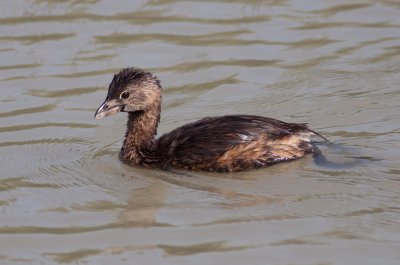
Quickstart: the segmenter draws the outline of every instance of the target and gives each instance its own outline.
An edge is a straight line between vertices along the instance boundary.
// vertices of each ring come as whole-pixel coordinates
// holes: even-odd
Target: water
[[[8,0],[0,2],[0,122],[0,264],[333,264],[400,264],[400,168],[399,164],[400,118],[400,3],[392,0],[368,1],[195,1],[159,0],[119,2],[99,0],[83,1]],[[104,99],[113,73],[126,66],[139,66],[157,73],[164,87],[162,118],[159,133],[164,133],[178,126],[205,116],[238,113],[262,115],[293,122],[306,122],[334,143],[320,146],[325,155],[335,166],[317,163],[311,157],[263,169],[233,174],[220,174],[179,171],[168,172],[130,167],[117,160],[125,126],[126,115],[120,114],[101,120],[93,120],[94,112]]]

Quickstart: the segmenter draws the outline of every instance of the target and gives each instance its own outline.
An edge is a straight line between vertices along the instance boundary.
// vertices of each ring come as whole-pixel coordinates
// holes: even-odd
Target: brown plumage
[[[320,152],[310,139],[312,135],[324,138],[319,134],[309,129],[306,124],[287,123],[267,117],[247,115],[231,115],[216,117],[208,117],[192,123],[187,124],[155,139],[161,111],[161,88],[160,81],[150,73],[138,68],[125,68],[115,75],[110,85],[105,102],[96,111],[95,118],[102,118],[118,112],[128,112],[127,130],[121,151],[121,158],[143,166],[164,168],[175,167],[196,170],[226,172],[237,171],[267,166],[280,162],[293,160],[309,153]]]

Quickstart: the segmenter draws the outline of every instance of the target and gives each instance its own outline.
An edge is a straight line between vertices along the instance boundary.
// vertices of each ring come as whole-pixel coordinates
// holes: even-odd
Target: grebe
[[[319,153],[318,149],[311,140],[311,136],[317,136],[327,140],[318,133],[308,128],[306,124],[287,123],[274,119],[260,116],[246,115],[231,115],[216,117],[207,117],[195,122],[184,125],[156,139],[157,128],[160,120],[162,89],[159,79],[151,73],[139,68],[130,67],[122,70],[114,76],[109,86],[107,97],[95,113],[95,118],[99,119],[120,112],[128,112],[127,128],[120,154],[121,159],[141,166],[162,168],[175,167],[198,171],[232,172],[268,166],[281,162],[294,160],[310,153]]]

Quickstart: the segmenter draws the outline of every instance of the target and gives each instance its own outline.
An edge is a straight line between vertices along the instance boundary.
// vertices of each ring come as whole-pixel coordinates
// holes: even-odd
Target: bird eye
[[[120,96],[121,99],[125,99],[129,97],[130,94],[128,94],[130,93],[125,91],[121,93]]]

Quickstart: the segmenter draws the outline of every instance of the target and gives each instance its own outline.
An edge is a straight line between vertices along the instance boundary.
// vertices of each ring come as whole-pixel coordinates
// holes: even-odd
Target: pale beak
[[[105,117],[119,112],[122,110],[123,104],[119,102],[116,100],[109,100],[111,101],[106,100],[97,110],[94,117],[96,119],[100,119]]]

